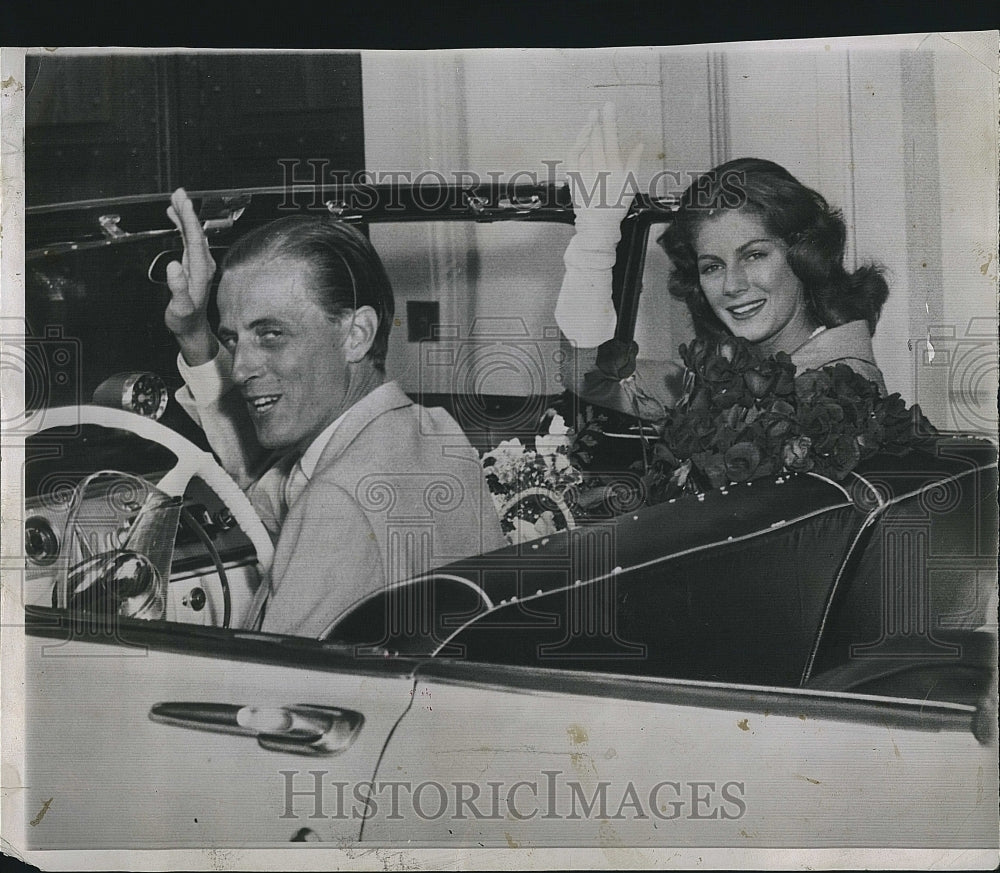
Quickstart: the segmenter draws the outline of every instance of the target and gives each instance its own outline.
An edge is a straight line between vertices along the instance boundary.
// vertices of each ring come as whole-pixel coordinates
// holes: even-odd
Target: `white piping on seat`
[[[443,579],[460,583],[473,590],[485,604],[487,611],[492,611],[495,607],[491,599],[481,586],[464,577],[446,573],[432,572],[423,575],[395,581],[358,599],[339,616],[327,626],[319,636],[319,639],[325,639],[330,635],[342,618],[350,614],[358,607],[378,597],[383,596],[386,592],[425,582],[432,579]]]
[[[620,574],[645,569],[654,565],[710,549],[720,545],[743,542],[774,532],[775,526],[770,526],[736,537],[729,537],[661,556],[627,567],[617,566],[609,572],[587,579],[585,583],[578,580],[573,583],[518,598],[518,602],[527,602],[535,599],[564,591],[568,591],[581,584],[591,585]],[[853,505],[852,501],[828,506],[789,520],[781,520],[780,527],[788,527],[802,521]],[[466,622],[446,638],[432,653],[433,658],[458,635],[481,619],[492,610],[488,610]],[[494,608],[494,610],[507,605],[505,602]]]
[[[832,479],[817,473],[810,471],[806,473],[809,477],[817,479],[835,487],[842,492],[847,499],[853,502],[853,498],[844,486]]]
[[[995,463],[964,470],[944,479],[938,479],[915,490],[888,500],[883,499],[874,485],[856,473],[852,474],[865,483],[876,495],[879,505],[871,510],[859,530],[842,562],[836,578],[828,596],[818,630],[800,681],[800,688],[810,679],[824,634],[827,620],[835,597],[839,590],[844,570],[853,555],[854,549],[863,533],[890,507],[906,499],[916,497],[931,490],[969,475],[997,467]]]
[[[885,508],[886,502],[882,497],[877,488],[872,483],[856,472],[852,472],[851,475],[867,486],[874,495],[879,509]]]

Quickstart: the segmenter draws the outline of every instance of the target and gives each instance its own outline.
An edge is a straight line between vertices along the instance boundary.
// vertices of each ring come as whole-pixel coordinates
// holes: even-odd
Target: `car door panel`
[[[309,771],[322,771],[325,778],[363,786],[370,780],[387,737],[411,699],[412,680],[401,670],[366,671],[364,662],[345,668],[345,660],[303,640],[294,645],[261,635],[234,639],[217,630],[186,637],[179,627],[161,626],[160,632],[174,634],[172,645],[131,623],[120,638],[96,643],[82,636],[60,640],[51,626],[45,636],[27,635],[25,654],[27,749],[24,796],[25,814],[30,819],[45,806],[45,815],[27,832],[33,848],[240,846],[288,842],[307,824],[317,839],[354,842],[358,836],[362,818],[312,818],[316,798],[307,791],[315,784]],[[309,754],[264,748],[253,735],[230,732],[225,726],[196,729],[150,719],[151,708],[161,703],[222,704],[255,708],[263,720],[296,703],[360,713],[364,722],[339,754]]]
[[[580,676],[567,679],[509,670],[505,682],[496,668],[467,666],[456,672],[444,666],[416,683],[413,705],[390,740],[372,791],[381,806],[365,823],[363,840],[385,845],[418,839],[429,845],[823,847],[869,845],[974,847],[996,844],[997,810],[986,798],[997,796],[996,748],[978,743],[969,728],[970,708],[897,702],[829,694]],[[402,782],[394,809],[388,784]]]

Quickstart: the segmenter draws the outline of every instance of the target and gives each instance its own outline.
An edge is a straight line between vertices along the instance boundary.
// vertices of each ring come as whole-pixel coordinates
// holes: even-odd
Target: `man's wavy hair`
[[[296,261],[306,266],[310,273],[312,298],[332,320],[363,306],[372,306],[378,317],[378,326],[374,340],[366,356],[377,370],[384,373],[389,334],[395,309],[392,287],[382,262],[368,238],[354,227],[322,217],[295,215],[275,220],[241,237],[228,251],[222,263],[222,272],[256,261],[286,259]]]
[[[820,194],[802,184],[779,164],[757,158],[742,158],[721,165],[697,178],[683,194],[680,206],[668,228],[657,240],[674,265],[669,284],[669,293],[686,301],[699,336],[718,336],[730,333],[708,304],[701,287],[694,244],[701,225],[717,216],[720,210],[742,210],[760,219],[768,233],[788,244],[787,262],[802,284],[808,314],[816,324],[832,328],[855,320],[865,320],[872,335],[889,291],[880,266],[870,263],[849,274],[842,265],[847,231],[840,211],[831,208]]]

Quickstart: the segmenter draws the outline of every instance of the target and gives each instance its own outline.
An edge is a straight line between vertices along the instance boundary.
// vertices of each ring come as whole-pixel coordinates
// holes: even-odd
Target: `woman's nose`
[[[723,293],[728,296],[735,296],[746,290],[748,285],[747,281],[746,272],[738,262],[726,268],[723,286]]]

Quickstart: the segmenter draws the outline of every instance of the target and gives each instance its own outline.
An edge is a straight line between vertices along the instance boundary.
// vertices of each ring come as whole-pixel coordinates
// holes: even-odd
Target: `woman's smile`
[[[759,314],[768,301],[762,298],[753,300],[749,302],[742,303],[727,307],[727,309],[735,320],[741,321],[750,319]]]

